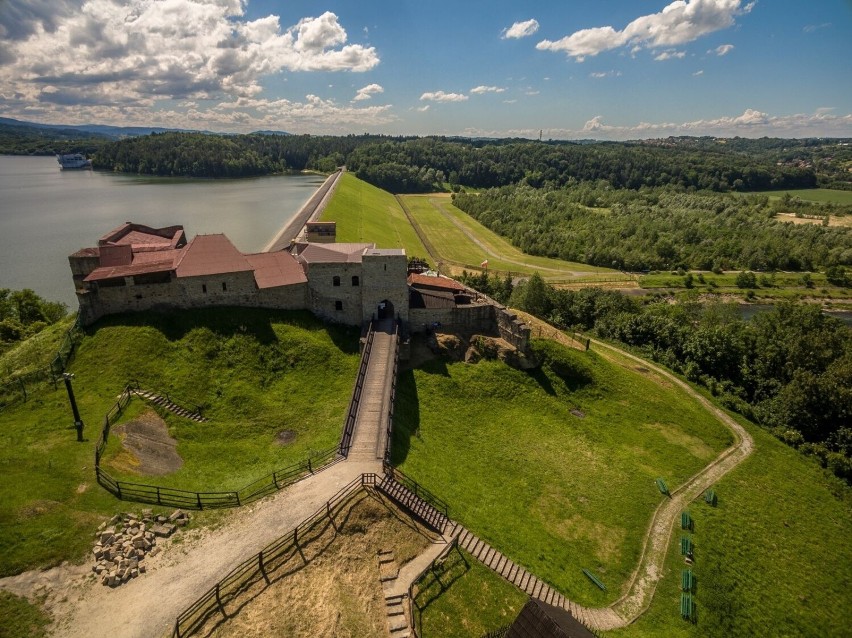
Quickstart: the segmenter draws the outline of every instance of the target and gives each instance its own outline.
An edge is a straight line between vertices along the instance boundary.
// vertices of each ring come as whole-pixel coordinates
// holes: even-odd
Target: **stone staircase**
[[[394,556],[394,552],[389,550],[380,550],[377,554],[380,578],[385,602],[389,635],[393,638],[408,638],[410,634],[409,620],[406,614],[406,607],[404,603],[407,593],[407,588],[400,589],[398,585],[399,569]]]
[[[209,421],[196,411],[191,411],[172,402],[167,396],[163,396],[150,391],[138,389],[132,392],[137,396],[184,418],[200,423]]]

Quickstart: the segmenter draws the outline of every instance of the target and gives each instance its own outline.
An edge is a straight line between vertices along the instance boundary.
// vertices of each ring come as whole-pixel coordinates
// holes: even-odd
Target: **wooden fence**
[[[385,464],[390,466],[391,457],[395,399],[397,384],[397,380],[400,350],[400,326],[401,322],[398,319],[394,324],[395,347],[394,360],[391,381],[391,390],[388,411],[388,418],[386,435],[385,448],[383,459]]]
[[[373,324],[370,323],[361,357],[358,373],[349,406],[339,447],[338,452],[343,458],[348,457],[350,449],[364,382],[374,339],[374,331]]]
[[[228,607],[236,612],[250,595],[249,591],[252,586],[264,582],[267,586],[274,577],[300,549],[300,542],[304,543],[321,523],[326,520],[333,525],[336,514],[340,512],[352,496],[365,486],[377,486],[379,475],[368,473],[360,476],[344,487],[311,516],[286,535],[273,542],[257,554],[250,557],[207,591],[194,603],[177,617],[172,634],[173,638],[183,638],[193,635],[219,614],[224,621],[229,618]]]
[[[95,469],[97,481],[101,486],[121,500],[131,501],[185,509],[212,509],[238,507],[262,498],[330,465],[338,460],[338,447],[320,452],[301,462],[273,472],[238,490],[221,492],[217,491],[199,492],[116,480],[100,467],[100,463],[109,438],[111,428],[121,415],[136,392],[140,390],[138,383],[132,382],[127,384],[118,399],[105,416],[101,434],[95,449]]]
[[[431,574],[439,584],[442,593],[450,585],[441,581],[440,577],[445,571],[444,564],[450,553],[455,549],[458,553],[459,558],[467,567],[467,562],[458,548],[458,536],[454,536],[451,542],[439,553],[437,557],[414,578],[408,589],[409,612],[411,635],[415,638],[420,638],[420,618],[423,610],[428,604],[420,605],[418,598],[419,593],[415,595],[415,589],[423,591],[422,583],[427,576]]]

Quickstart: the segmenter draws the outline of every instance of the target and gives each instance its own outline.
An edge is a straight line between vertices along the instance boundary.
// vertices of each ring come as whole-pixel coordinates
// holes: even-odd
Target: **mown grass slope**
[[[388,192],[360,180],[351,173],[343,173],[336,191],[321,217],[322,221],[337,221],[337,242],[373,242],[380,248],[403,248],[408,256],[428,257],[427,252],[394,196]]]
[[[751,424],[744,423],[757,444],[754,453],[715,486],[719,501],[715,509],[698,500],[689,510],[694,522],[695,561],[697,620],[695,626],[680,619],[681,570],[685,567],[679,548],[680,531],[675,530],[661,581],[649,610],[628,628],[606,634],[621,638],[670,636],[676,638],[760,636],[848,636],[852,575],[852,495],[848,487],[810,460]]]
[[[177,403],[206,404],[207,423],[199,424],[168,414],[163,414],[184,463],[179,471],[167,476],[147,477],[111,465],[121,446],[115,436],[103,464],[118,479],[204,491],[236,489],[274,470],[304,459],[312,451],[333,447],[339,438],[358,363],[357,330],[323,325],[308,314],[239,309],[182,311],[168,314],[144,313],[106,318],[87,330],[71,366],[77,400],[85,426],[86,443],[77,443],[65,388],[48,388],[0,414],[0,576],[82,555],[90,543],[90,535],[102,515],[128,508],[94,483],[94,445],[99,436],[103,418],[128,380],[137,379],[142,387],[169,392]],[[276,435],[284,429],[295,433],[295,441],[285,446],[276,445]],[[124,418],[135,416],[144,404],[135,398]]]
[[[575,352],[552,342],[534,341],[536,352],[546,363],[533,372],[518,371],[498,361],[484,361],[474,365],[434,361],[402,374],[398,384],[393,459],[406,472],[451,503],[451,515],[520,564],[582,604],[595,606],[614,601],[635,567],[652,513],[662,497],[653,480],[662,476],[672,489],[697,472],[733,442],[731,434],[689,397],[652,374],[611,364],[593,352]],[[609,587],[608,593],[599,591],[582,574],[583,567],[593,569]]]

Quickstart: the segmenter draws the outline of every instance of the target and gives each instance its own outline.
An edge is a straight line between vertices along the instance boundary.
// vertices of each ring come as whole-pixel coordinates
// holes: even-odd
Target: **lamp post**
[[[76,402],[71,382],[74,377],[74,375],[70,373],[63,373],[63,377],[68,394],[70,404],[72,409],[74,420],[74,424],[77,434],[77,442],[83,442],[83,422],[80,416]]]

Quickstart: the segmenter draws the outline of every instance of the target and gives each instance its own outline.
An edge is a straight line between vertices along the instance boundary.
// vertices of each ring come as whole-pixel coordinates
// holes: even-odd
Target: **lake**
[[[143,177],[95,171],[61,171],[54,157],[0,156],[0,288],[30,288],[46,299],[65,302],[73,313],[77,305],[67,257],[80,248],[95,245],[99,237],[128,220],[156,227],[182,224],[190,240],[196,234],[225,233],[240,251],[260,252],[325,180],[319,175],[290,175],[228,180],[211,180]]]

